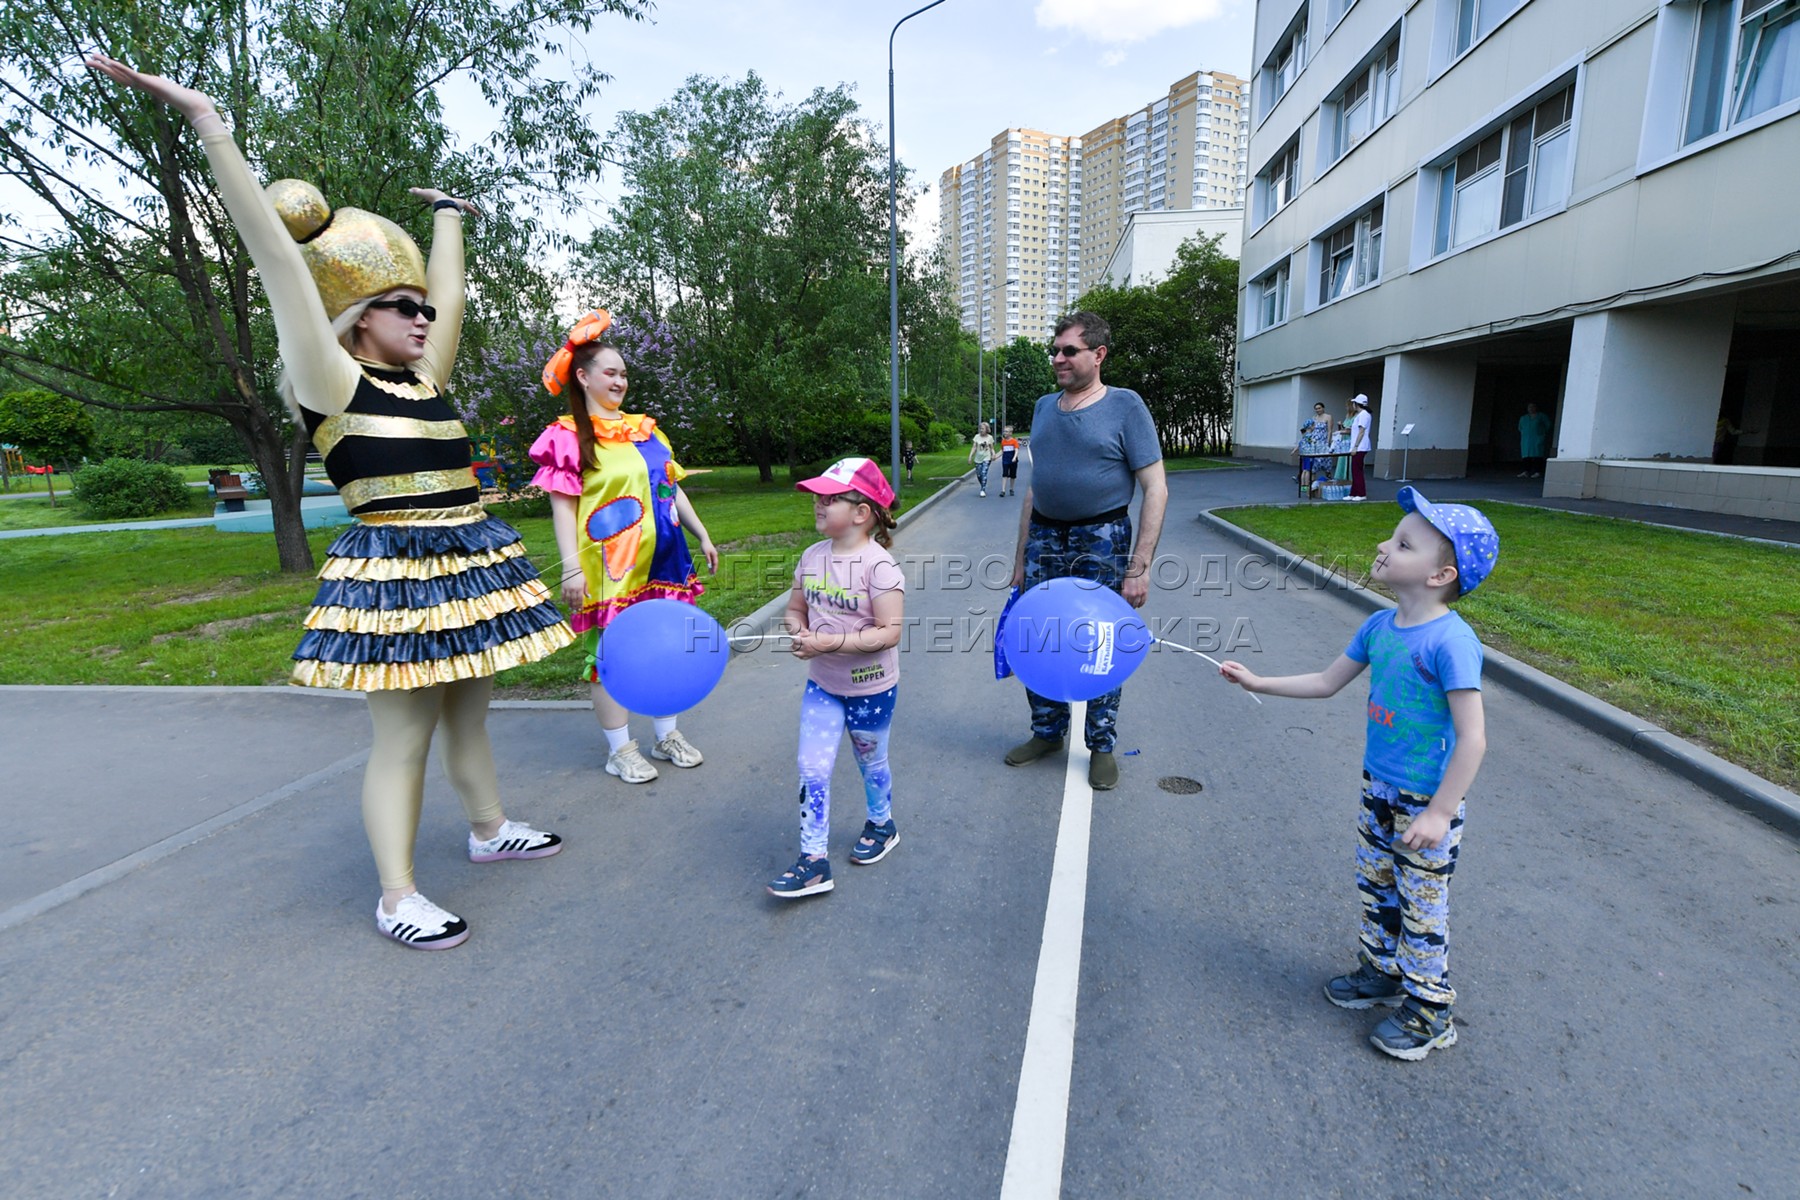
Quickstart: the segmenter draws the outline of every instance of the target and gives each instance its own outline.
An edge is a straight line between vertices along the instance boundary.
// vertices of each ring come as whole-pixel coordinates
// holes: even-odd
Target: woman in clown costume
[[[598,309],[580,321],[543,371],[544,386],[554,395],[567,394],[570,413],[549,426],[529,450],[539,469],[532,483],[550,494],[556,535],[562,562],[561,595],[572,610],[573,631],[602,630],[625,608],[644,599],[673,599],[693,603],[703,591],[682,529],[694,533],[711,573],[717,570],[718,552],[679,483],[686,474],[653,417],[622,411],[629,378],[619,350],[601,339],[612,323],[608,313]],[[629,732],[629,712],[606,693],[598,678],[595,656],[589,656],[588,676],[594,708],[609,746],[605,771],[633,785],[657,779],[657,768],[645,759]],[[698,767],[704,758],[678,730],[676,717],[656,717],[651,755],[681,768]]]
[[[496,672],[549,656],[574,640],[511,527],[482,511],[466,434],[444,394],[459,343],[464,297],[462,219],[474,206],[430,188],[412,191],[435,209],[429,264],[404,229],[371,212],[329,206],[316,187],[290,179],[259,188],[209,96],[101,55],[91,55],[89,67],[182,113],[200,136],[224,203],[267,292],[284,365],[282,391],[317,448],[355,523],[331,545],[292,671],[294,684],[365,692],[374,730],[362,791],[362,817],[383,890],[375,916],[380,933],[414,949],[445,949],[469,938],[468,924],[418,893],[412,871],[429,748],[437,730],[445,773],[459,794],[469,823],[468,857],[478,863],[549,857],[562,849],[560,837],[505,818],[485,721]]]

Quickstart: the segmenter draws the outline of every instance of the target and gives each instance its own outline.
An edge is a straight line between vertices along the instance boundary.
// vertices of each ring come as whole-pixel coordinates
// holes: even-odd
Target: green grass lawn
[[[1243,466],[1227,459],[1195,455],[1179,456],[1165,459],[1165,468],[1166,472],[1235,468]]]
[[[1795,650],[1800,644],[1800,551],[1725,538],[1648,527],[1629,522],[1498,503],[1482,506],[1503,539],[1499,564],[1479,590],[1456,606],[1487,644],[1693,741],[1789,789],[1800,789],[1800,705],[1795,702]],[[1224,509],[1217,515],[1365,584],[1375,545],[1392,531],[1400,511],[1391,504]]]
[[[68,535],[0,540],[0,684],[183,684],[256,685],[284,683],[301,616],[317,588],[314,579],[278,573],[270,537],[196,528]],[[772,483],[760,484],[753,468],[731,468],[695,473],[683,484],[722,553],[719,573],[708,578],[700,606],[724,623],[748,614],[789,587],[800,550],[815,540],[811,502],[780,470]],[[585,696],[579,645],[548,659],[501,675],[498,683],[516,696]],[[560,564],[549,518],[518,518],[501,505],[495,511],[519,527],[530,557],[547,578],[556,578]],[[955,478],[958,454],[921,456],[906,500],[913,505]],[[318,559],[338,530],[319,530],[308,535]],[[0,505],[32,505],[38,501],[13,500]]]

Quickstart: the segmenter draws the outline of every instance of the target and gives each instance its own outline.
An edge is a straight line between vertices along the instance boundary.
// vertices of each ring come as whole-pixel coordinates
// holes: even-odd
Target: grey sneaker
[[[1010,749],[1004,756],[1005,764],[1011,766],[1021,766],[1029,764],[1062,749],[1063,741],[1043,739],[1034,735],[1025,742]]]
[[[1453,1045],[1457,1039],[1453,1016],[1448,1009],[1434,1009],[1409,998],[1398,1011],[1388,1016],[1375,1028],[1370,1039],[1375,1048],[1393,1057],[1408,1061],[1423,1060],[1432,1049]]]
[[[1113,752],[1091,752],[1088,776],[1090,788],[1097,791],[1115,789],[1119,781],[1120,774],[1116,759]]]
[[[704,761],[703,755],[677,730],[670,731],[668,736],[655,742],[651,751],[651,758],[672,762],[675,767],[685,769],[700,766]]]
[[[1405,992],[1399,980],[1380,971],[1363,961],[1354,972],[1330,979],[1324,986],[1325,997],[1333,1004],[1345,1009],[1360,1010],[1379,1006],[1390,1007],[1400,1005],[1405,998]]]
[[[620,778],[628,784],[640,784],[649,782],[658,778],[658,770],[642,756],[638,748],[638,743],[633,740],[627,742],[608,757],[605,767],[606,772]]]

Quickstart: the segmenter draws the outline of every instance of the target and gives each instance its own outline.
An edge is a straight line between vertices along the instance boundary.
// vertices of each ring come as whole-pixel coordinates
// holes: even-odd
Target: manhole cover
[[[1203,789],[1203,785],[1198,781],[1191,778],[1178,776],[1169,776],[1159,779],[1157,787],[1168,793],[1182,795],[1200,793]]]

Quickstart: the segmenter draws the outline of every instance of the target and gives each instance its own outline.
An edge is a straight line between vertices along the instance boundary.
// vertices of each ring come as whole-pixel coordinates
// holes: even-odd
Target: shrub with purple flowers
[[[546,426],[568,413],[568,392],[553,397],[541,384],[542,367],[562,345],[563,331],[542,326],[520,330],[473,355],[464,354],[451,395],[473,437],[494,450],[496,485],[512,494],[524,488],[536,470],[528,457],[529,448]],[[618,347],[630,375],[627,410],[651,414],[672,440],[683,463],[721,462],[730,456],[730,438],[718,404],[697,367],[693,347],[669,323],[637,313],[616,313],[606,340]]]

